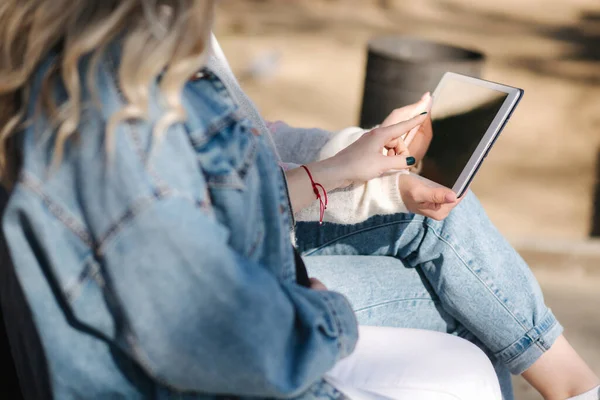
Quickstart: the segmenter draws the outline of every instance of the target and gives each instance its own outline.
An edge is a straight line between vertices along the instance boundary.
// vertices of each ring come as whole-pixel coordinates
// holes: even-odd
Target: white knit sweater
[[[358,139],[366,131],[356,127],[346,128],[336,133],[314,128],[294,128],[282,122],[266,123],[251,100],[245,95],[233,73],[215,37],[213,36],[211,53],[208,58],[207,67],[221,79],[231,95],[237,102],[240,108],[254,125],[267,138],[285,168],[291,168],[330,157]],[[398,185],[398,174],[390,174],[372,180],[366,183],[328,192],[329,204],[323,220],[343,224],[353,224],[361,222],[374,215],[389,214],[407,211],[402,201]],[[316,200],[312,205],[302,210],[293,210],[297,221],[317,221],[319,217],[319,204]]]

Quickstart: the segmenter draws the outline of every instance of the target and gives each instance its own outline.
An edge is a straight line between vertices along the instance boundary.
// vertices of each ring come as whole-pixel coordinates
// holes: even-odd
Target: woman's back
[[[220,79],[206,70],[201,80],[183,79],[180,95],[168,90],[174,79],[167,70],[145,85],[124,85],[123,71],[131,57],[129,43],[117,38],[96,52],[81,58],[71,76],[60,71],[65,49],[47,57],[32,75],[23,117],[30,122],[9,136],[20,157],[17,179],[12,182],[11,195],[2,223],[17,276],[28,301],[48,364],[51,387],[56,398],[147,398],[185,392],[196,398],[225,393],[266,397],[301,395],[311,386],[324,393],[333,390],[320,378],[337,360],[352,351],[357,337],[356,322],[348,302],[340,294],[310,290],[295,284],[295,265],[289,237],[289,210],[284,180],[267,141],[253,133],[249,123],[239,112]],[[147,110],[142,115],[130,99],[139,95],[131,87],[141,90]]]

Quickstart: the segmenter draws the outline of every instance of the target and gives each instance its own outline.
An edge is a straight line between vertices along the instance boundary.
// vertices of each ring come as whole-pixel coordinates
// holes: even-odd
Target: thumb
[[[437,204],[445,204],[452,203],[456,202],[457,198],[455,193],[451,190],[446,188],[429,188],[429,187],[421,192],[417,201],[422,202],[429,202]]]
[[[396,124],[385,127],[381,127],[377,128],[377,134],[380,138],[382,143],[380,144],[384,145],[390,141],[400,137],[404,134],[411,130],[411,129],[420,125],[426,120],[427,116],[427,111],[421,114],[406,121],[401,122]]]

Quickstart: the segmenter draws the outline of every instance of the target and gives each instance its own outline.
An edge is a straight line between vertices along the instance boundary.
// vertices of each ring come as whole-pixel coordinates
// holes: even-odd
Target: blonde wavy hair
[[[171,125],[186,117],[180,99],[185,82],[202,67],[209,42],[215,0],[0,0],[0,179],[7,188],[13,185],[19,168],[19,156],[15,150],[13,137],[26,127],[27,110],[34,75],[41,62],[45,61],[52,50],[57,54],[50,69],[43,79],[37,105],[52,125],[55,144],[54,161],[60,162],[65,144],[78,130],[83,106],[81,95],[84,84],[93,94],[95,83],[91,72],[82,83],[77,66],[83,57],[91,57],[90,71],[94,71],[105,47],[119,35],[122,42],[121,62],[118,68],[117,84],[125,99],[125,105],[122,110],[111,117],[106,130],[108,144],[116,126],[122,120],[147,118],[150,88],[162,72],[160,87],[166,110],[155,126],[154,134],[159,135]],[[56,104],[50,89],[58,78],[65,87],[68,99],[61,104]]]

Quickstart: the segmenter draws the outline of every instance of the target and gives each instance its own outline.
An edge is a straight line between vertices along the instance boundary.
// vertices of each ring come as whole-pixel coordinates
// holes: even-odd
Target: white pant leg
[[[494,370],[487,356],[473,344],[461,338],[437,332],[409,329],[361,326],[357,347],[353,354],[341,361],[326,375],[326,379],[342,392],[354,400],[393,399],[398,400],[501,400],[499,384]]]

